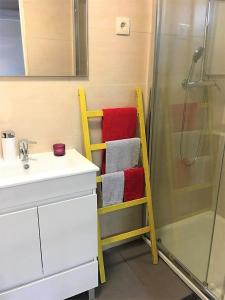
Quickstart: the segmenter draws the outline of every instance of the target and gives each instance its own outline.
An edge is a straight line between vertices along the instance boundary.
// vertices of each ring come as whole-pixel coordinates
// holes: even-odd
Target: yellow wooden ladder
[[[151,247],[153,265],[158,263],[158,253],[157,248],[153,213],[149,169],[147,152],[146,139],[144,116],[143,106],[142,91],[140,88],[136,88],[137,107],[138,121],[141,144],[141,154],[145,177],[145,197],[143,198],[104,207],[98,209],[98,216],[104,215],[110,213],[139,205],[146,204],[147,212],[148,226],[147,226],[134,230],[101,239],[101,229],[98,221],[98,257],[100,277],[101,284],[102,283],[106,282],[103,254],[103,246],[109,245],[119,241],[122,241],[134,237],[148,233],[150,233]],[[80,101],[81,118],[83,131],[83,138],[86,158],[92,161],[92,151],[103,150],[107,148],[105,143],[95,144],[91,144],[88,119],[91,118],[103,117],[103,110],[89,111],[87,109],[85,90],[80,87],[78,92]],[[101,183],[101,176],[97,176],[97,183]]]

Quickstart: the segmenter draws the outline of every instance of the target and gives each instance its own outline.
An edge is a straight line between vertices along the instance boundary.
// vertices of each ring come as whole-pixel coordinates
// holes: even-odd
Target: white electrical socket
[[[116,20],[116,34],[119,35],[130,35],[130,18],[124,17],[117,17]]]

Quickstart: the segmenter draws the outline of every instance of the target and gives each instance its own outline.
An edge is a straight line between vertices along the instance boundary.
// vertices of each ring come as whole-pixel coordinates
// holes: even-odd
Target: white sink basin
[[[93,173],[99,169],[93,164],[86,159],[79,153],[75,150],[67,150],[66,155],[61,157],[54,156],[52,152],[42,153],[30,155],[30,159],[29,163],[30,167],[29,169],[25,170],[22,163],[19,159],[15,162],[9,163],[1,161],[0,164],[0,188],[9,187],[33,182],[74,175],[81,174],[88,171]]]
[[[15,209],[22,209],[57,201],[64,199],[72,199],[75,197],[95,193],[96,185],[96,172],[99,168],[85,158],[75,150],[67,150],[66,155],[62,157],[56,157],[50,152],[31,155],[30,166],[29,170],[25,170],[22,163],[19,159],[14,163],[0,162],[0,213],[6,211],[14,211]]]

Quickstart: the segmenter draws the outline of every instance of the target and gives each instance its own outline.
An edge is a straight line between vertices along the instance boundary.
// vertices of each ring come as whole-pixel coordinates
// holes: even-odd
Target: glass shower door
[[[193,83],[201,81],[203,75],[206,56],[205,42],[206,30],[206,18],[208,10],[208,0],[159,0],[159,9],[160,19],[157,37],[157,58],[155,74],[155,85],[152,127],[153,126],[151,149],[152,183],[155,215],[159,245],[163,249],[170,252],[174,257],[198,279],[202,282],[207,280],[208,269],[215,215],[215,208],[217,200],[217,191],[215,182],[216,166],[218,151],[218,140],[214,133],[214,122],[213,118],[215,114],[211,88]]]
[[[225,219],[225,100],[225,60],[224,56],[225,46],[225,36],[224,32],[225,24],[225,1],[219,0],[211,0],[211,6],[210,29],[208,40],[207,74],[210,79],[216,81],[218,88],[210,90],[210,97],[213,101],[214,123],[214,135],[218,141],[218,150],[215,176],[218,193],[217,197],[218,201],[217,204],[215,224],[211,251],[207,281],[210,289],[219,299],[224,300],[225,298]]]

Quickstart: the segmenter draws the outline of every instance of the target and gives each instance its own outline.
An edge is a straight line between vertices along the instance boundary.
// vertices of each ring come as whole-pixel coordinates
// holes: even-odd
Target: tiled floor
[[[104,255],[106,268],[107,283],[99,287],[96,291],[96,299],[99,300],[175,300],[180,300],[191,294],[191,290],[173,273],[165,263],[161,259],[157,266],[151,265],[150,248],[141,240],[140,240],[106,251]],[[69,299],[71,300],[87,300],[89,296],[85,293]]]

